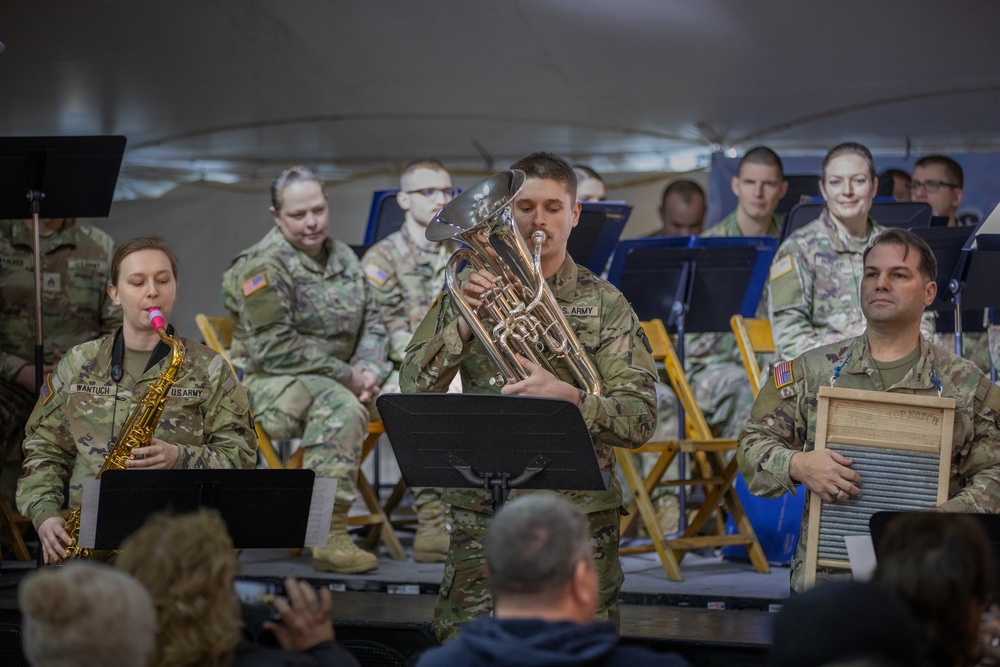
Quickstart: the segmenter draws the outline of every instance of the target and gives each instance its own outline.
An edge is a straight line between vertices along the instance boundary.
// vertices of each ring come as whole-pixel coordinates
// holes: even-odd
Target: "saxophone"
[[[135,448],[148,446],[166,403],[166,396],[174,382],[184,359],[184,347],[180,339],[166,334],[164,317],[158,308],[149,308],[149,320],[162,341],[171,347],[172,355],[171,360],[162,374],[149,385],[129,416],[97,475],[97,480],[108,470],[126,470],[126,462],[130,459]],[[112,560],[114,552],[78,547],[81,512],[81,508],[77,507],[72,512],[64,528],[71,538],[71,543],[66,547],[69,554],[66,559],[84,559],[106,562]]]

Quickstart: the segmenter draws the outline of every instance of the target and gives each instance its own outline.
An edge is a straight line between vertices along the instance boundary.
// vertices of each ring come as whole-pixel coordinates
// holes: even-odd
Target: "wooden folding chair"
[[[372,541],[381,538],[393,559],[398,560],[406,560],[405,550],[400,542],[386,513],[383,509],[375,492],[359,466],[357,484],[359,493],[368,509],[369,514],[357,515],[348,517],[348,526],[378,526],[379,530],[372,532],[377,536]],[[232,320],[227,316],[220,317],[197,314],[195,319],[207,346],[219,353],[231,364],[227,349],[232,342]],[[301,469],[303,464],[304,449],[300,447],[283,462],[267,433],[263,429],[255,420],[255,428],[258,439],[258,447],[269,468],[274,469]],[[377,445],[379,438],[385,431],[381,422],[373,421],[369,423],[368,432],[362,447],[361,464],[365,461]]]
[[[655,359],[662,362],[667,380],[677,395],[685,414],[685,428],[688,439],[648,443],[634,450],[616,450],[619,462],[634,495],[634,500],[628,509],[629,517],[622,521],[622,534],[627,530],[635,513],[641,518],[652,540],[652,545],[620,548],[621,554],[656,551],[669,579],[683,581],[679,563],[687,552],[695,548],[740,545],[747,547],[753,566],[761,573],[769,573],[770,567],[733,486],[738,467],[735,457],[727,462],[726,453],[735,450],[736,440],[715,438],[701,411],[662,321],[655,319],[643,323]],[[705,500],[680,537],[666,540],[650,499],[653,489],[663,485],[680,487],[699,486],[704,488]],[[694,464],[688,479],[663,480],[663,476],[679,454],[691,454]],[[633,455],[640,453],[656,453],[660,456],[644,479],[635,466]],[[726,535],[721,509],[727,510],[737,528],[736,534]],[[697,534],[714,514],[719,514],[713,532],[704,536]]]
[[[762,374],[757,358],[758,354],[775,354],[776,346],[773,339],[770,321],[766,319],[744,318],[739,313],[731,317],[730,322],[731,328],[736,338],[745,370],[755,399],[766,379]]]

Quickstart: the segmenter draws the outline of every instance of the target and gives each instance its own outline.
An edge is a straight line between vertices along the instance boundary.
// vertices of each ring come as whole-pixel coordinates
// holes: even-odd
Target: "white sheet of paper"
[[[856,581],[867,581],[871,579],[876,565],[874,546],[870,535],[855,535],[844,537],[851,566],[853,577]]]
[[[77,543],[78,548],[93,548],[96,540],[96,531],[100,493],[100,480],[96,479],[84,480],[82,492],[80,528]]]
[[[333,479],[316,477],[314,481],[304,545],[308,547],[326,547],[329,536],[330,522],[334,505],[337,482]]]

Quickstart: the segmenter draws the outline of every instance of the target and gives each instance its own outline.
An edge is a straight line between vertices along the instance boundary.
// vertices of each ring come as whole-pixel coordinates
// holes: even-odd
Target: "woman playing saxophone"
[[[123,311],[123,326],[115,333],[72,348],[47,378],[27,426],[23,447],[25,458],[16,496],[18,509],[32,521],[38,533],[46,564],[67,558],[67,545],[73,543],[60,512],[64,505],[64,480],[69,479],[69,510],[79,507],[84,481],[96,477],[144,391],[166,373],[174,354],[151,324],[149,309],[159,309],[169,322],[177,291],[177,261],[162,239],[144,236],[124,243],[115,251],[108,294]],[[249,416],[249,399],[224,358],[205,346],[183,338],[184,359],[169,387],[161,415],[148,445],[135,447],[125,465],[127,469],[251,468],[255,465],[256,438]],[[176,335],[169,325],[165,333]]]

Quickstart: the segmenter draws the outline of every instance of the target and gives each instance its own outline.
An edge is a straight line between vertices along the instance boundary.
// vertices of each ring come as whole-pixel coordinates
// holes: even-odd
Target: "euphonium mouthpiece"
[[[543,243],[546,240],[547,236],[544,232],[540,230],[536,230],[531,237],[533,242],[536,246]]]
[[[154,330],[165,329],[166,324],[165,319],[160,309],[155,307],[148,309],[148,315],[152,326]]]

